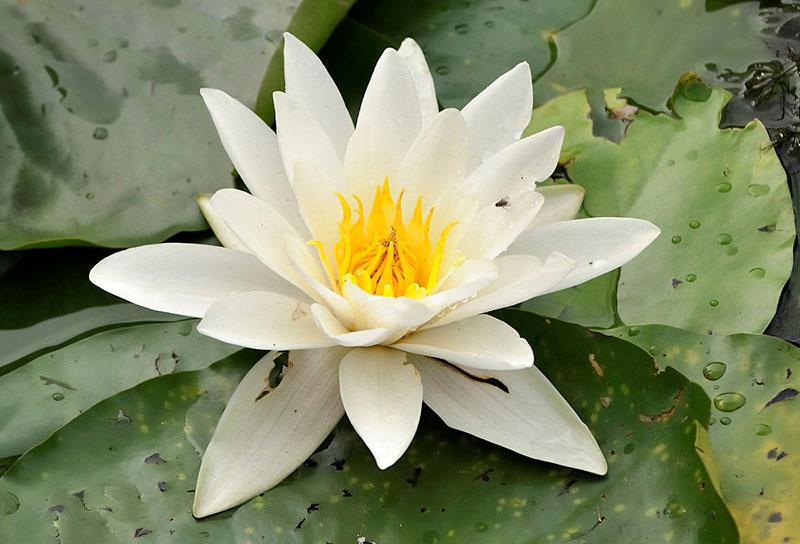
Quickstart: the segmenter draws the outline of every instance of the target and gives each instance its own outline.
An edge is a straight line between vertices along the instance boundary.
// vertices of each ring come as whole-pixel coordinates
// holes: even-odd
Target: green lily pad
[[[624,216],[648,219],[660,227],[663,233],[647,250],[621,269],[617,293],[617,313],[624,324],[660,323],[705,333],[762,332],[770,322],[792,265],[792,246],[795,236],[794,219],[785,175],[763,126],[755,120],[742,129],[718,129],[720,114],[730,95],[721,89],[709,87],[689,76],[680,83],[671,101],[674,116],[637,111],[619,145],[599,136],[590,141],[591,122],[585,115],[563,114],[572,110],[586,111],[586,93],[580,90],[552,100],[561,106],[546,105],[534,112],[532,129],[561,123],[566,125],[567,141],[562,159],[571,180],[587,189],[584,210],[590,216]],[[607,299],[590,290],[584,290],[591,299],[582,302],[584,307],[600,303],[608,307]],[[596,325],[588,320],[578,315],[583,324]]]
[[[96,334],[35,359],[0,379],[0,458],[20,454],[43,440],[56,430],[98,402],[149,379],[162,375],[205,368],[241,349],[200,335],[195,329],[196,320],[186,320],[174,323],[160,323],[118,328]],[[121,413],[118,419],[124,420],[134,416]]]
[[[609,461],[609,475],[601,478],[531,460],[447,428],[427,410],[410,450],[394,467],[380,472],[365,446],[345,421],[329,442],[281,485],[231,512],[198,523],[191,516],[192,493],[201,452],[228,395],[249,366],[241,361],[226,362],[202,371],[159,377],[96,405],[25,455],[0,480],[0,498],[10,505],[0,527],[0,540],[12,542],[22,535],[33,541],[46,541],[58,533],[63,543],[90,541],[116,543],[147,534],[155,541],[196,542],[202,536],[214,542],[354,542],[360,538],[380,542],[504,542],[561,541],[592,542],[664,540],[688,544],[737,542],[737,531],[695,449],[696,421],[705,422],[709,417],[707,396],[675,371],[653,375],[646,354],[626,342],[596,335],[581,328],[538,318],[526,312],[508,311],[501,314],[535,345],[538,363],[591,427]],[[131,415],[130,424],[115,424],[112,420],[121,411]]]
[[[702,387],[713,400],[713,424],[709,428],[710,458],[716,459],[720,493],[736,519],[743,543],[791,542],[800,537],[800,438],[796,430],[800,427],[800,382],[796,375],[800,370],[800,349],[780,339],[757,335],[708,336],[663,326],[654,326],[611,329],[607,334],[622,338],[648,351],[660,369],[674,368]]]
[[[262,72],[292,14],[298,0],[217,2],[213,0],[61,1],[33,0],[29,2],[6,2],[0,9],[0,249],[40,246],[90,244],[117,247],[160,241],[181,230],[207,229],[194,201],[194,195],[233,185],[228,161],[197,91],[204,86],[219,87],[242,99],[255,98]]]
[[[0,253],[0,327],[0,375],[36,354],[97,329],[123,324],[151,321],[172,321],[183,317],[153,311],[128,303],[101,290],[90,283],[88,276],[90,268],[109,252],[86,249],[13,252]]]
[[[341,87],[348,104],[357,106],[375,61],[384,47],[398,47],[404,38],[411,37],[418,41],[425,53],[436,85],[439,100],[444,107],[462,107],[497,77],[520,62],[528,60],[535,78],[544,73],[557,57],[552,42],[552,34],[585,16],[591,8],[594,0],[548,0],[522,3],[518,0],[499,0],[487,3],[456,0],[417,0],[402,2],[391,0],[358,2],[322,51],[322,55]]]
[[[584,326],[603,329],[612,327],[616,322],[617,317],[614,310],[619,272],[613,271],[580,285],[526,301],[521,305],[522,309],[544,316],[552,317],[564,321],[572,323],[578,323]]]
[[[622,86],[625,96],[652,109],[664,110],[675,80],[690,69],[703,74],[719,69],[743,70],[752,62],[772,58],[772,54],[761,34],[762,23],[758,16],[759,5],[754,1],[707,11],[703,0],[598,0],[589,15],[554,36],[557,57],[554,64],[537,83],[535,97],[541,102],[565,92],[586,87],[598,93],[607,88]]]

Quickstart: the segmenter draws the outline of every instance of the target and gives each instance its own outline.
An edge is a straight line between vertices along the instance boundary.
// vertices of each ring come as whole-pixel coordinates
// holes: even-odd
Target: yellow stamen
[[[365,214],[363,201],[355,195],[357,219],[350,203],[341,193],[335,193],[342,210],[342,217],[338,227],[339,237],[332,249],[335,263],[329,260],[322,243],[316,240],[308,241],[309,245],[316,248],[321,262],[334,289],[341,291],[346,283],[350,282],[371,294],[388,297],[403,296],[415,299],[421,298],[437,289],[445,261],[452,262],[452,258],[444,259],[446,240],[457,221],[444,226],[433,246],[430,231],[435,208],[425,210],[421,196],[417,198],[410,220],[405,223],[403,215],[403,201],[404,191],[400,191],[396,200],[392,196],[389,180],[385,178],[382,183],[376,186],[369,214]]]

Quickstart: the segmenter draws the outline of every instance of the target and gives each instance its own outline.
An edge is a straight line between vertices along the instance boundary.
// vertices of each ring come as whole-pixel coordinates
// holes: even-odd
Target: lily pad
[[[660,369],[674,368],[702,387],[713,400],[713,425],[709,426],[710,459],[716,459],[720,493],[736,519],[743,542],[756,543],[792,542],[800,536],[800,438],[796,430],[800,427],[800,382],[796,374],[800,371],[800,349],[774,337],[745,334],[726,336],[697,334],[669,327],[654,325],[614,329],[607,332],[637,345],[649,352]]]
[[[601,137],[588,140],[592,122],[585,116],[562,115],[571,110],[586,111],[586,93],[580,90],[552,100],[562,106],[548,105],[534,112],[532,128],[564,123],[568,137],[562,159],[571,180],[587,189],[584,210],[590,216],[622,216],[646,218],[662,228],[662,235],[638,257],[621,269],[617,293],[617,313],[625,324],[660,323],[705,333],[762,332],[771,320],[792,265],[792,246],[795,236],[794,218],[785,174],[763,126],[755,120],[742,129],[718,129],[721,112],[731,95],[723,90],[706,86],[694,77],[686,77],[679,85],[671,101],[674,116],[637,111],[627,128],[625,138],[618,144]],[[592,296],[595,304],[608,304],[600,297]]]
[[[62,1],[36,0],[6,3],[0,8],[0,249],[40,246],[90,244],[117,247],[160,241],[181,230],[199,230],[207,228],[194,201],[194,195],[233,185],[230,166],[197,90],[204,86],[220,87],[241,99],[255,98],[262,72],[295,8],[298,0],[217,2],[213,0]]]
[[[743,70],[753,61],[773,58],[761,32],[763,24],[758,16],[759,5],[754,1],[707,11],[703,0],[598,0],[589,15],[554,36],[557,57],[554,64],[537,83],[535,97],[542,102],[559,94],[581,88],[588,88],[598,93],[607,88],[622,86],[624,96],[631,98],[637,103],[658,110],[665,110],[675,81],[689,69],[704,74],[719,69]]]
[[[161,323],[118,328],[99,333],[42,356],[0,378],[0,458],[21,454],[96,403],[153,377],[203,368],[241,349],[200,335],[195,329],[196,320],[186,320],[175,323]],[[120,413],[117,419],[123,420],[130,419],[134,414]]]
[[[103,291],[90,283],[88,276],[90,268],[109,253],[105,251],[84,248],[71,250],[50,250],[0,253],[0,327],[0,375],[36,354],[97,329],[123,324],[151,321],[173,321],[182,317],[149,310],[126,302]]]
[[[654,376],[649,367],[649,357],[625,342],[596,335],[581,328],[534,317],[526,312],[508,311],[501,314],[534,344],[540,366],[591,427],[609,461],[609,475],[603,479],[531,460],[447,428],[427,410],[410,450],[394,467],[380,472],[365,446],[345,421],[337,428],[334,438],[283,483],[232,512],[198,522],[191,517],[192,492],[203,446],[228,395],[249,366],[239,361],[221,363],[207,370],[156,378],[95,406],[25,455],[0,480],[0,494],[14,506],[0,525],[0,539],[13,542],[21,536],[34,541],[47,541],[57,533],[65,544],[84,541],[127,542],[137,534],[174,542],[196,542],[202,535],[211,541],[354,542],[358,540],[384,542],[523,542],[557,540],[643,542],[654,537],[688,544],[737,542],[736,529],[695,449],[696,421],[707,422],[709,401],[703,391],[672,370]],[[132,424],[115,425],[111,420],[121,411],[132,415]]]

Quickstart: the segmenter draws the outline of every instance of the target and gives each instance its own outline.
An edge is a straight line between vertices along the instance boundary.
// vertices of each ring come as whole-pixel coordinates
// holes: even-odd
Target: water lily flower
[[[536,367],[531,347],[512,327],[486,313],[584,282],[629,262],[655,239],[660,230],[647,221],[628,218],[573,219],[582,204],[583,190],[573,185],[538,187],[555,169],[564,135],[563,127],[554,127],[521,139],[532,112],[532,77],[526,62],[502,75],[462,109],[439,109],[432,78],[420,47],[412,39],[382,53],[366,90],[355,127],[335,84],[315,54],[293,35],[285,34],[285,92],[274,93],[277,132],[273,132],[251,110],[218,89],[201,90],[223,146],[251,193],[226,188],[199,202],[223,246],[165,243],[128,249],[106,258],[91,270],[91,280],[105,290],[148,308],[200,318],[199,332],[234,345],[272,351],[249,371],[230,399],[201,462],[193,510],[199,518],[231,508],[277,485],[317,449],[345,413],[383,470],[397,461],[411,444],[424,402],[448,425],[532,458],[605,475],[606,461],[590,431]],[[281,383],[271,390],[267,377],[278,351],[290,351]]]

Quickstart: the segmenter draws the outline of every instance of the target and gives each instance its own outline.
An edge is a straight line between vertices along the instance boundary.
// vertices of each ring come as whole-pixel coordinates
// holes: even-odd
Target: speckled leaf
[[[584,117],[564,116],[568,134],[576,131],[579,144],[566,146],[564,158],[569,177],[587,190],[584,209],[589,216],[627,216],[648,219],[662,228],[662,235],[643,253],[621,269],[617,293],[617,313],[625,324],[660,323],[701,332],[730,333],[763,331],[774,314],[780,292],[790,273],[795,229],[786,177],[762,125],[756,120],[741,129],[718,129],[719,116],[730,94],[687,77],[679,85],[671,102],[676,117],[639,111],[628,126],[625,137],[619,145],[598,136],[591,144],[586,138],[589,121]],[[546,111],[563,111],[585,99],[584,92],[575,92],[553,100],[565,104],[560,108],[547,107]],[[553,124],[559,116],[535,115],[534,123]],[[605,302],[599,297],[593,298],[598,305]]]
[[[490,2],[465,2],[461,0],[417,0],[401,2],[394,0],[375,0],[357,3],[323,50],[323,57],[340,85],[349,104],[357,105],[375,61],[384,47],[398,47],[403,39],[409,36],[417,40],[425,52],[437,89],[438,98],[444,107],[462,107],[496,78],[519,62],[528,61],[535,77],[539,77],[555,61],[556,53],[551,38],[552,34],[586,15],[593,4],[593,0],[543,0],[522,3],[518,0],[498,0]]]
[[[612,329],[608,334],[620,337],[649,351],[659,368],[673,367],[702,387],[714,401],[712,424],[709,428],[710,456],[715,459],[720,482],[720,491],[737,522],[743,542],[752,543],[792,542],[800,538],[800,437],[799,383],[795,374],[800,371],[800,349],[778,338],[756,335],[708,336],[663,326]]]
[[[609,475],[602,478],[533,461],[444,427],[427,409],[417,436],[406,455],[392,468],[380,472],[368,451],[346,421],[339,426],[333,439],[282,484],[231,512],[198,523],[189,515],[199,459],[193,444],[201,448],[237,379],[248,369],[246,363],[224,363],[207,370],[157,378],[95,406],[20,459],[0,481],[0,497],[12,505],[0,526],[0,540],[12,542],[21,537],[45,542],[58,532],[64,544],[82,542],[79,538],[112,543],[125,542],[145,530],[154,541],[195,542],[203,535],[213,542],[355,542],[359,537],[378,542],[536,542],[551,539],[579,542],[662,541],[691,544],[737,542],[736,529],[694,448],[696,421],[707,421],[709,400],[704,393],[673,370],[654,376],[645,353],[625,342],[595,335],[579,327],[547,321],[517,310],[501,314],[535,345],[539,365],[589,424],[609,461]],[[131,424],[116,425],[111,421],[120,410],[131,415]]]
[[[615,324],[616,316],[614,309],[619,272],[613,271],[580,285],[526,301],[520,307],[542,316],[551,317],[572,323],[578,323],[584,326],[598,328],[609,328]]]
[[[0,249],[37,246],[92,244],[117,247],[161,240],[180,230],[199,230],[206,227],[194,201],[194,195],[232,185],[231,168],[197,90],[204,86],[220,87],[245,101],[254,99],[263,70],[298,0],[220,2],[212,0],[34,0],[26,2],[4,2],[0,9]]]
[[[690,69],[700,73],[707,72],[707,66],[723,69],[742,70],[752,62],[773,57],[760,32],[762,24],[758,17],[759,3],[750,2],[706,12],[704,0],[598,0],[590,15],[554,35],[557,56],[554,64],[537,83],[535,90],[537,101],[542,102],[558,94],[584,87],[599,93],[606,88],[621,86],[624,94],[638,103],[654,109],[664,109],[676,79]]]
[[[6,252],[0,254],[0,356],[0,375],[18,365],[21,359],[28,360],[32,355],[97,329],[121,324],[148,321],[172,321],[182,317],[149,310],[126,302],[103,291],[90,283],[88,277],[89,269],[109,252],[88,249]]]
[[[204,368],[240,349],[200,335],[195,329],[196,320],[186,320],[181,322],[152,324],[118,328],[99,333],[42,356],[0,378],[0,458],[22,453],[48,436],[54,431],[96,403],[151,378],[162,375]],[[118,419],[124,421],[134,414],[119,414]]]

